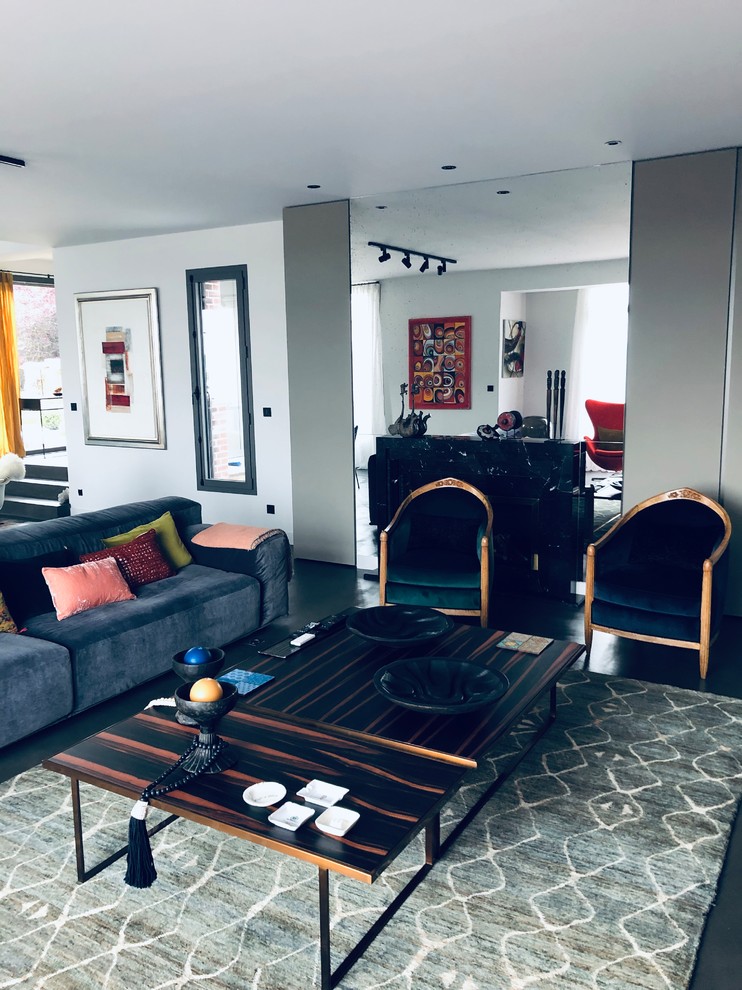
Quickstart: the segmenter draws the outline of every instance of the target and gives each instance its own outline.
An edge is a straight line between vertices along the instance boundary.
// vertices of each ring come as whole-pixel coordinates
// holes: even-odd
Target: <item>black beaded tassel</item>
[[[127,869],[124,879],[126,884],[138,888],[149,888],[157,878],[157,872],[154,864],[146,821],[150,798],[162,796],[180,787],[201,775],[208,772],[226,747],[224,740],[218,739],[217,744],[209,759],[195,770],[185,770],[185,776],[179,776],[168,784],[161,784],[165,779],[182,765],[199,744],[196,739],[179,759],[153,782],[146,787],[133,807],[129,823],[129,831],[127,861]]]
[[[125,876],[125,883],[131,886],[139,888],[146,888],[151,886],[157,878],[146,822],[146,816],[149,806],[148,801],[142,798],[136,802],[132,811],[129,823],[129,829],[127,863],[127,870]]]

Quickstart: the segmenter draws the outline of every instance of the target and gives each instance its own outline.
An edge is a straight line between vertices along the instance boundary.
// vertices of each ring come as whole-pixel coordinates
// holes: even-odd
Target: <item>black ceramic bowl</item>
[[[510,685],[507,677],[501,672],[474,662],[444,657],[421,657],[400,660],[381,668],[374,676],[374,684],[378,692],[390,702],[421,712],[436,714],[458,714],[470,712],[485,707],[504,695]]]
[[[218,648],[209,648],[210,659],[202,663],[194,664],[186,664],[183,659],[186,651],[180,651],[172,657],[172,668],[180,678],[187,682],[192,682],[205,677],[215,677],[217,673],[221,671],[224,663],[225,652]]]
[[[364,639],[381,644],[400,647],[418,645],[433,641],[451,630],[454,624],[449,616],[431,608],[420,606],[391,605],[387,606],[376,606],[361,610],[348,617],[346,624],[347,629]]]
[[[236,685],[224,682],[220,682],[223,692],[222,698],[208,702],[201,702],[191,701],[189,697],[191,685],[186,683],[179,686],[176,690],[174,696],[177,710],[194,721],[198,725],[211,725],[215,723],[231,710],[239,700],[239,696]]]

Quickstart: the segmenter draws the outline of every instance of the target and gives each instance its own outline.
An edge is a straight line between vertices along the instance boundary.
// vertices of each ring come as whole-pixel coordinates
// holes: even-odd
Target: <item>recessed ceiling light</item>
[[[307,187],[309,189],[318,189],[322,187],[318,184],[308,184]]]
[[[458,167],[455,165],[448,164],[450,165],[442,165],[441,168],[443,170],[454,170]]]
[[[22,168],[26,167],[26,163],[25,160],[20,159],[8,156],[0,155],[0,163],[5,164],[11,166]]]
[[[504,189],[500,189],[502,190],[497,190],[497,195],[508,195],[510,194],[510,190]]]
[[[623,142],[617,139],[610,139],[612,140],[607,140],[605,143],[606,146],[611,146],[611,147],[619,145]]]

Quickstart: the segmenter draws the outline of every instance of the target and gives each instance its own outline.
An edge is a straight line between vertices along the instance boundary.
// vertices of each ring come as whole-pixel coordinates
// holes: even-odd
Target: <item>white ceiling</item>
[[[377,0],[372,5],[346,0],[234,0],[104,3],[99,0],[23,3],[2,0],[3,54],[0,63],[0,153],[28,160],[24,170],[0,166],[0,262],[47,257],[56,246],[278,219],[284,206],[341,198],[378,197],[393,205],[391,193],[639,159],[742,144],[742,58],[742,5],[735,0],[560,0]],[[493,223],[524,202],[514,191],[494,204]],[[623,141],[617,148],[604,145],[612,137]],[[543,193],[551,206],[564,200]]]
[[[420,258],[414,259],[409,271],[401,264],[402,253],[393,253],[390,261],[379,263],[379,249],[368,245],[369,240],[456,260],[456,265],[448,265],[448,271],[498,269],[626,258],[629,252],[629,232],[631,168],[625,163],[480,182],[353,200],[351,210],[353,282],[419,275]],[[436,265],[432,260],[426,277],[433,277]]]

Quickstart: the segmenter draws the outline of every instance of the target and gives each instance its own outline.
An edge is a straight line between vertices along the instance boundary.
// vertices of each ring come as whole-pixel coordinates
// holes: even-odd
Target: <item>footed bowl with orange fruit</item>
[[[179,712],[193,720],[193,724],[213,731],[213,726],[236,705],[239,696],[236,685],[217,681],[210,678],[203,678],[191,684],[185,683],[177,688],[174,696],[176,707]]]
[[[216,734],[216,726],[220,719],[236,705],[239,697],[236,686],[227,682],[223,683],[209,678],[204,678],[192,684],[184,683],[176,689],[174,696],[178,716],[192,724],[198,726],[199,734],[181,766],[185,770],[195,773],[217,773],[229,768],[237,762],[237,753]],[[196,698],[191,697],[195,689]]]

